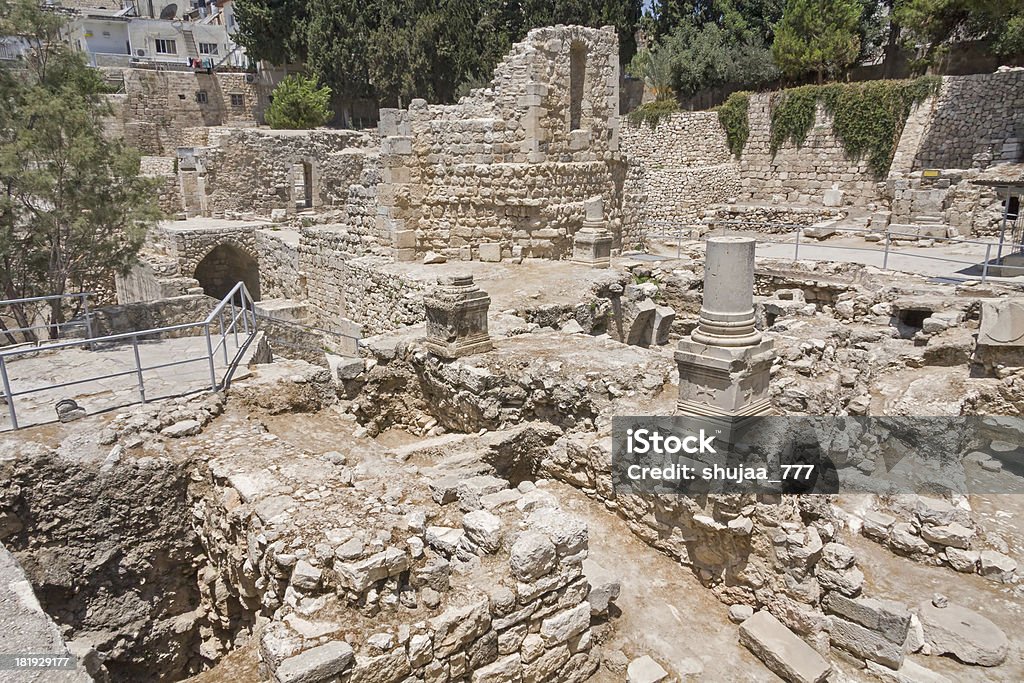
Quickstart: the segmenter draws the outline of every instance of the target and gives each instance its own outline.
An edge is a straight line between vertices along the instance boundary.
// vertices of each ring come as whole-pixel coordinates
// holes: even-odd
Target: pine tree
[[[776,26],[772,52],[775,62],[783,73],[794,78],[810,73],[816,74],[819,83],[827,75],[832,76],[853,63],[860,50],[859,24],[862,7],[858,0],[788,0],[781,21]]]
[[[86,291],[110,291],[114,274],[126,274],[135,262],[147,229],[160,217],[153,182],[141,177],[139,153],[104,135],[104,124],[111,111],[105,96],[108,90],[97,72],[58,38],[62,17],[42,9],[32,0],[0,0],[0,35],[20,36],[31,46],[26,59],[0,66],[0,291],[6,299]],[[57,300],[50,307],[51,337],[68,313]],[[24,324],[27,313],[15,310],[20,325]]]

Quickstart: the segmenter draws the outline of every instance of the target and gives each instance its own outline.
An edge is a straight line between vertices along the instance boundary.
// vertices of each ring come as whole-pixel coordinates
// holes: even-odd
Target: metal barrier
[[[17,349],[0,352],[0,377],[12,427],[19,428],[14,398],[43,391],[77,385],[95,381],[135,375],[139,402],[147,402],[144,372],[193,363],[204,362],[208,363],[211,390],[216,391],[227,386],[240,358],[256,334],[257,320],[254,303],[243,282],[238,282],[203,321],[93,338],[87,341],[90,348],[110,344],[119,345],[130,341],[133,351],[134,367],[123,371],[98,375],[66,382],[16,390],[9,378],[8,367],[11,361],[20,356],[56,351],[86,345],[80,340],[60,342],[39,347]],[[206,353],[195,357],[142,366],[139,349],[139,338],[165,334],[199,328],[206,341]],[[223,353],[225,368],[223,378],[218,379],[215,356],[219,352]],[[235,353],[229,357],[228,340],[234,340]],[[230,315],[225,325],[225,314]]]
[[[883,233],[865,228],[845,228],[834,226],[815,226],[791,223],[758,221],[719,220],[711,223],[674,223],[670,221],[654,221],[647,224],[676,228],[673,233],[647,234],[647,238],[676,240],[677,257],[681,256],[681,249],[685,230],[687,240],[692,241],[695,230],[699,240],[713,234],[719,226],[776,227],[785,229],[780,233],[790,239],[763,239],[758,235],[758,244],[793,244],[793,260],[799,260],[802,232],[813,227],[836,232],[863,236],[883,234],[883,248],[863,247],[830,243],[808,245],[805,238],[804,247],[826,247],[830,249],[882,253],[882,270],[888,270],[889,254],[934,261],[959,264],[980,269],[980,280],[984,284],[990,276],[993,250],[999,251],[1007,245],[998,242],[949,237],[928,237],[924,238],[947,244],[972,244],[986,247],[982,262],[911,252],[893,250],[892,243],[902,237],[918,240],[922,239],[921,235],[887,230]],[[1024,275],[1024,265],[1019,266],[998,264],[998,268],[1003,271],[1016,271],[1020,275]],[[1012,244],[1015,252],[1024,254],[1024,244]]]
[[[27,338],[20,343],[31,343],[40,344],[48,341],[49,332],[56,326],[59,338],[61,328],[76,327],[84,322],[87,340],[92,338],[92,322],[88,299],[95,294],[88,292],[83,293],[44,296],[5,300],[0,300],[0,307],[16,307],[58,300],[70,299],[79,301],[78,308],[85,320],[74,319],[58,324],[43,324],[12,328],[5,325],[0,328],[0,335],[10,335],[31,333],[32,339]],[[45,331],[47,336],[36,336],[35,331]],[[32,317],[37,318],[37,312],[32,311]],[[11,344],[18,344],[16,340]]]

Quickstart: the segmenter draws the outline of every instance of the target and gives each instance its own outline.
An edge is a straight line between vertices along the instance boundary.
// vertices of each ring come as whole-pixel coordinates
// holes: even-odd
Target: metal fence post
[[[213,349],[210,332],[210,325],[208,321],[205,325],[205,329],[207,345],[209,365],[211,385],[211,390],[216,391],[217,389],[217,383],[215,366]]]
[[[13,430],[19,428],[17,420],[13,394],[11,390],[4,357],[0,355],[0,376],[2,379],[4,393],[8,406],[8,411],[10,416]]]
[[[144,381],[138,345],[138,339],[137,335],[133,335],[132,338],[133,352],[134,354],[140,399],[142,403],[146,402],[144,386]]]
[[[88,294],[82,294],[83,310],[85,318],[86,331],[87,339],[92,339],[93,333],[92,325],[88,303]],[[92,350],[93,346],[91,343],[88,345],[90,350]]]
[[[990,243],[986,245],[986,252],[982,270],[981,283],[984,284],[987,279],[989,267],[989,263],[992,245]]]
[[[223,346],[224,361],[226,365],[229,363],[227,345],[227,340],[225,327],[224,324],[223,309],[222,307],[218,315],[219,315],[219,319],[221,342],[222,348]]]
[[[794,261],[799,260],[799,252],[800,240],[802,229],[799,227],[797,227],[796,232],[796,236],[794,254]]]
[[[236,309],[233,298],[232,298],[230,303],[231,307],[231,325],[234,336],[236,346],[236,350],[239,347],[238,334],[237,316]],[[244,299],[244,294],[242,295]]]
[[[890,244],[890,238],[891,234],[889,229],[887,226],[885,236],[885,243],[883,261],[882,269],[887,271],[887,266],[889,254]]]

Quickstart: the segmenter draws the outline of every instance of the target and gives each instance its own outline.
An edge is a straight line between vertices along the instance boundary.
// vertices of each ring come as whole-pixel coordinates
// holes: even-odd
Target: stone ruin
[[[385,110],[378,131],[281,131],[213,127],[192,133],[163,195],[181,216],[150,235],[140,265],[117,283],[119,304],[96,313],[104,333],[191,320],[240,280],[258,300],[258,349],[221,389],[100,411],[95,395],[76,395],[75,421],[5,432],[0,441],[1,616],[26,628],[0,630],[3,652],[67,649],[80,664],[67,680],[127,681],[424,682],[510,683],[698,680],[931,681],[1022,679],[1021,497],[1020,414],[1024,404],[1024,311],[1014,281],[955,281],[850,262],[763,257],[758,242],[778,217],[827,233],[826,220],[876,220],[885,198],[819,125],[805,150],[785,149],[775,161],[762,154],[767,102],[754,98],[751,155],[738,161],[721,153],[722,135],[705,111],[672,117],[657,130],[619,128],[617,43],[611,28],[551,27],[532,31],[499,66],[490,85],[447,107],[413,101],[407,110]],[[951,465],[982,488],[902,490],[893,481],[925,474],[875,448],[842,464],[864,487],[810,495],[743,493],[684,495],[620,493],[613,480],[613,419],[637,414],[734,420],[779,417],[975,419],[980,427],[965,454],[950,446]],[[695,235],[661,250],[646,220],[742,215],[766,225],[732,235]],[[945,114],[928,115],[915,112],[894,164],[932,158]],[[1001,141],[998,117],[985,109],[987,135]]]

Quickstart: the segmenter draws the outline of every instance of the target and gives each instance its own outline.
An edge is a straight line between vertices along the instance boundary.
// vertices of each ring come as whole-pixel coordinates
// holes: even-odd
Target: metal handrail
[[[14,299],[0,300],[0,306],[10,306],[43,302],[48,301],[68,299],[81,299],[81,311],[86,329],[86,338],[91,340],[93,331],[88,299],[97,295],[93,292],[79,292],[79,293],[39,296]],[[77,318],[63,323],[31,325],[27,327],[16,327],[0,330],[0,334],[10,334],[40,331],[47,331],[55,327],[59,329],[77,324]],[[50,340],[35,339],[35,344],[41,344]]]
[[[702,228],[709,229],[709,233],[719,226],[738,226],[779,227],[789,229],[781,235],[795,234],[793,260],[798,260],[802,231],[809,228],[822,227],[839,233],[866,234],[885,234],[885,244],[883,249],[845,245],[813,245],[837,249],[883,253],[883,270],[888,270],[888,258],[890,254],[965,265],[981,267],[981,283],[987,282],[992,252],[994,248],[1002,250],[1006,243],[955,237],[937,237],[928,239],[953,244],[975,244],[986,248],[984,260],[980,265],[975,261],[901,251],[891,250],[892,239],[900,237],[921,238],[919,234],[888,230],[888,225],[884,232],[867,228],[851,228],[827,225],[825,226],[765,221],[717,220],[699,223],[660,221],[648,221],[648,225],[673,226],[677,228],[675,234],[647,234],[646,238],[672,238],[677,240],[677,257],[680,253],[684,229],[691,240],[694,230]],[[785,240],[759,239],[759,244],[786,244]],[[1024,266],[999,265],[1000,269],[1024,271]],[[1024,251],[1024,244],[1014,244],[1019,249]]]
[[[242,355],[256,335],[257,323],[255,303],[243,282],[238,282],[202,321],[111,335],[89,339],[88,347],[131,340],[133,346],[134,368],[127,370],[16,391],[12,387],[7,370],[9,359],[22,355],[37,354],[42,350],[47,352],[83,346],[81,339],[50,344],[42,348],[20,348],[0,352],[0,379],[13,429],[19,428],[14,398],[19,396],[101,380],[132,375],[137,375],[139,402],[146,403],[144,372],[157,369],[206,361],[209,365],[211,390],[216,391],[227,386]],[[206,339],[207,352],[197,357],[143,366],[139,351],[139,338],[196,328],[201,328]],[[222,348],[224,353],[225,371],[223,380],[218,381],[214,353]],[[234,356],[229,358],[228,345],[229,334],[233,339],[236,347]],[[225,325],[223,313],[228,306],[231,310],[230,324]],[[220,338],[215,348],[212,340],[216,333]],[[213,334],[212,325],[218,322],[218,332]],[[243,338],[239,339],[239,326],[243,331]],[[236,297],[240,305],[236,307]]]

